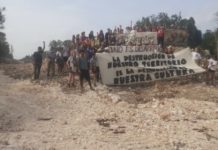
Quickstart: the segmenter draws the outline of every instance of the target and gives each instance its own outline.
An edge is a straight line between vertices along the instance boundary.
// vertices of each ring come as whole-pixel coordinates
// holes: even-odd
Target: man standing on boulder
[[[43,49],[40,45],[40,47],[38,47],[38,51],[34,52],[33,56],[33,60],[34,74],[34,80],[35,80],[39,79],[41,67],[42,65],[42,58],[43,60],[42,56],[45,49],[45,43],[43,40]]]

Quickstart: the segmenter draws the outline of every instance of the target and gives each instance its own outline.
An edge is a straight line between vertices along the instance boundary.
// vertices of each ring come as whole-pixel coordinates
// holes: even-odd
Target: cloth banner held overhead
[[[173,78],[177,77],[190,75],[204,72],[205,70],[197,65],[192,58],[191,52],[188,48],[178,52],[174,54],[167,54],[159,52],[137,52],[115,53],[98,53],[97,56],[98,61],[101,75],[103,83],[107,85],[125,85],[142,83]]]
[[[116,40],[119,44],[126,43],[134,45],[156,45],[158,44],[157,39],[157,32],[139,32],[133,31],[128,34],[118,34],[116,38]]]

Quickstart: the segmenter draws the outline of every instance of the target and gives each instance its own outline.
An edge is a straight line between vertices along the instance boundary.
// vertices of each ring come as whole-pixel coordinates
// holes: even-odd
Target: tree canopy
[[[10,53],[10,48],[9,44],[6,39],[6,34],[3,32],[1,31],[4,29],[5,17],[3,13],[5,10],[5,8],[4,7],[0,7],[0,59],[5,58],[13,58],[11,51]]]
[[[217,29],[214,30],[216,31],[207,30],[203,35],[203,37],[201,46],[204,50],[205,49],[209,50],[211,55],[216,56],[218,59],[218,46],[217,48],[218,44],[218,11],[215,15],[217,23]]]
[[[53,50],[59,50],[63,48],[68,48],[68,50],[71,46],[71,40],[67,40],[63,41],[59,40],[52,40],[49,44],[50,49]]]
[[[178,14],[174,14],[170,16],[167,13],[161,12],[157,15],[153,15],[146,17],[144,17],[140,20],[136,22],[135,27],[137,27],[141,28],[145,30],[148,30],[154,27],[161,26],[165,27],[167,29],[181,29],[187,31],[188,35],[187,45],[192,48],[193,48],[201,44],[202,38],[202,34],[200,30],[196,27],[194,18],[192,17],[188,18],[190,19],[184,18],[182,18],[180,13]]]

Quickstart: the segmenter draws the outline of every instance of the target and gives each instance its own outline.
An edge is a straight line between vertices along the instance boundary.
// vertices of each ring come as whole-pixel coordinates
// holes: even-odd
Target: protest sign
[[[152,44],[156,45],[158,44],[157,41],[157,32],[132,32],[128,35],[127,42],[127,43],[135,45],[147,45]]]
[[[185,30],[171,29],[167,29],[166,31],[165,29],[165,34],[164,41],[165,45],[170,45],[179,46],[186,47],[187,45],[188,34]]]
[[[161,47],[157,45],[143,45],[141,46],[110,46],[106,48],[107,52],[110,53],[119,53],[134,52],[156,52],[161,50]]]
[[[174,54],[167,54],[159,52],[137,52],[115,53],[101,53],[97,54],[98,64],[99,62],[100,71],[103,83],[107,85],[125,85],[142,83],[149,82],[157,80],[162,80],[172,78],[194,74],[204,72],[204,69],[198,66],[192,59],[191,51],[187,48],[178,52]]]
[[[118,45],[123,45],[123,43],[125,43],[133,45],[157,45],[157,32],[138,32],[134,31],[136,32],[131,32],[128,34],[120,34],[116,35],[116,40]]]

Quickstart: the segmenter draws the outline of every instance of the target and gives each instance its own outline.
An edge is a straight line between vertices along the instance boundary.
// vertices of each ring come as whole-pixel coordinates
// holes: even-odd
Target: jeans
[[[41,64],[34,64],[34,79],[36,79],[34,80],[39,79],[41,67]]]

